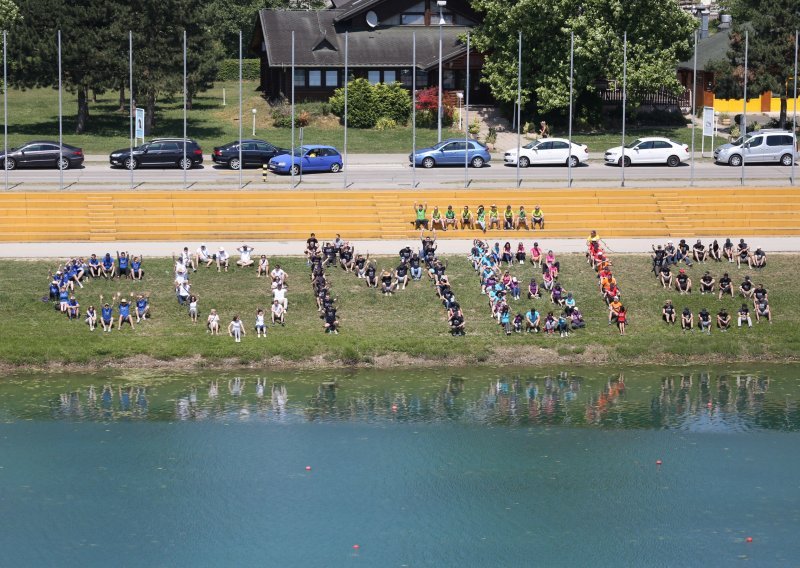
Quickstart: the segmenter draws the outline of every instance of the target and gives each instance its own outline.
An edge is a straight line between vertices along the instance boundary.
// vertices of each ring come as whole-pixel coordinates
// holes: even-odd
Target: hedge
[[[225,59],[220,62],[217,73],[217,81],[238,81],[239,75],[239,59]],[[242,59],[242,76],[243,80],[260,80],[260,59]]]

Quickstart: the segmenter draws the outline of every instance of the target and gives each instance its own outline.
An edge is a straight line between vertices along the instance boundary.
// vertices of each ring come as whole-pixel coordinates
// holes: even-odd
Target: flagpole
[[[130,189],[134,189],[134,170],[133,166],[134,130],[135,111],[133,104],[133,53],[132,30],[129,30],[129,95],[130,103],[129,108],[130,144],[130,149],[129,158],[131,166],[129,169],[130,181]]]
[[[185,190],[187,187],[187,172],[188,168],[186,167],[187,153],[187,71],[186,44],[187,38],[185,28],[183,34],[183,140],[183,184]]]
[[[412,189],[416,188],[417,184],[416,179],[416,124],[416,76],[417,72],[416,67],[416,34],[415,30],[412,34],[412,152],[411,156],[412,174]]]
[[[798,94],[797,88],[798,72],[798,30],[796,30],[795,37],[794,69],[794,95],[793,129],[792,130],[795,137],[795,148],[797,148],[797,143],[796,139],[797,135],[797,110],[798,102],[797,98]],[[792,186],[795,184],[795,166],[796,156],[792,156],[791,179]]]
[[[295,136],[295,32],[293,29],[291,36],[291,81],[291,142],[292,148],[291,157],[289,165],[290,169],[292,189],[295,188],[294,162]]]
[[[465,103],[465,142],[467,146],[465,157],[464,186],[466,189],[469,185],[468,157],[469,149],[469,122],[468,118],[469,96],[469,90],[470,68],[469,64],[470,60],[470,33],[467,31],[466,42],[467,47],[466,58],[466,70],[465,93],[464,99]]]
[[[238,122],[239,132],[239,143],[238,147],[239,153],[239,189],[243,188],[243,171],[244,167],[242,146],[243,142],[243,127],[242,123],[243,119],[243,90],[242,86],[243,74],[243,66],[242,62],[243,58],[242,37],[242,31],[239,29],[239,112]]]
[[[570,82],[569,105],[568,142],[569,146],[567,162],[568,182],[567,188],[572,187],[572,134],[573,112],[573,90],[574,68],[574,30],[570,36]]]
[[[694,33],[694,48],[693,71],[693,82],[691,91],[692,101],[692,129],[690,175],[690,186],[694,186],[695,160],[695,142],[696,102],[697,83],[696,79],[697,73],[697,49],[698,35],[696,30]],[[713,110],[712,112],[712,121],[713,119]]]
[[[624,32],[623,61],[623,89],[622,112],[622,135],[621,158],[621,186],[625,187],[625,131],[626,109],[626,84],[627,62],[627,32]]]
[[[521,132],[520,122],[521,116],[521,67],[522,45],[522,31],[518,31],[518,85],[516,117],[517,135],[517,152],[516,175],[516,187],[519,188],[521,184],[520,173]]]
[[[348,117],[348,70],[348,58],[349,36],[349,32],[345,31],[345,53],[344,90],[344,169],[343,189],[347,189],[347,156],[347,139]]]
[[[63,168],[60,166],[63,159],[63,134],[62,101],[62,75],[61,52],[61,30],[58,30],[58,92],[59,120],[59,184],[60,182],[59,189],[63,191]]]
[[[745,34],[744,69],[743,96],[743,111],[741,129],[742,142],[740,147],[742,148],[741,174],[740,181],[741,185],[744,185],[745,179],[745,169],[746,139],[747,123],[746,119],[747,115],[747,84],[748,62],[749,38],[748,32],[746,29]]]
[[[3,34],[3,82],[4,104],[4,160],[3,164],[5,172],[5,189],[7,192],[9,187],[8,174],[8,170],[6,162],[8,151],[8,145],[7,141],[8,133],[8,119],[7,96],[7,92],[8,88],[7,84],[7,33],[4,29]]]

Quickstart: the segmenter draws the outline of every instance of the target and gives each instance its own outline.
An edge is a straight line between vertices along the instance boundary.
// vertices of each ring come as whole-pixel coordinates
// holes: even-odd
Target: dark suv
[[[129,148],[117,150],[111,153],[109,159],[112,167],[124,167],[128,169],[135,169],[141,166],[177,166],[183,169],[189,169],[203,162],[202,150],[197,142],[191,139],[173,138],[158,138],[134,148],[132,157]],[[184,162],[184,145],[186,146]]]

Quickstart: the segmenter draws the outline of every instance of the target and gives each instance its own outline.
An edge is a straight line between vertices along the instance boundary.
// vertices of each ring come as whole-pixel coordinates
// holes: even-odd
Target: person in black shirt
[[[700,280],[700,289],[702,296],[706,293],[714,294],[714,288],[715,280],[711,274],[707,270]]]
[[[412,250],[410,247],[406,246],[399,251],[399,255],[402,262],[406,262],[411,258],[412,254]]]
[[[355,263],[357,277],[361,279],[365,278],[366,274],[366,265],[369,258],[368,252],[366,256],[360,254],[356,256]]]
[[[741,327],[745,321],[750,329],[752,326],[752,322],[751,318],[749,314],[749,310],[746,304],[742,304],[741,308],[738,310],[737,317],[737,327]]]
[[[355,264],[353,260],[353,250],[349,243],[345,243],[341,248],[339,253],[340,261],[340,265],[345,271],[350,272],[354,271]]]
[[[749,247],[745,242],[744,239],[740,239],[739,243],[737,246],[737,268],[741,268],[742,262],[747,262],[749,266],[751,263],[751,255]]]
[[[689,257],[690,248],[684,239],[680,239],[678,246],[676,264],[681,261],[685,262],[687,266],[692,266],[692,263]]]
[[[318,241],[316,238],[314,233],[311,233],[310,237],[307,240],[307,246],[305,254],[308,259],[313,253],[317,251],[318,245]]]
[[[766,254],[761,248],[757,248],[749,260],[751,268],[764,268],[766,265]]]
[[[671,324],[676,324],[676,311],[671,301],[672,300],[667,300],[665,304],[662,309],[662,318],[666,323]]]
[[[759,283],[754,289],[754,302],[764,299],[768,300],[768,294],[767,290],[763,285]]]
[[[454,336],[461,336],[465,335],[465,324],[463,316],[459,310],[453,313],[449,318],[450,328],[451,326],[451,331]]]
[[[708,252],[711,259],[721,263],[722,258],[721,257],[721,248],[717,240],[715,239],[710,246]]]
[[[325,310],[324,317],[324,329],[326,333],[331,333],[338,334],[339,321],[336,316],[336,309],[332,307]]]
[[[719,298],[721,301],[723,294],[728,294],[733,298],[732,283],[731,279],[726,271],[720,279],[719,284]]]
[[[760,322],[761,317],[766,317],[770,324],[772,323],[772,319],[771,310],[769,306],[768,302],[766,298],[759,299],[755,303],[755,308],[756,318],[757,322]]]
[[[686,273],[684,269],[680,269],[679,273],[675,280],[675,284],[676,288],[680,293],[682,295],[691,293],[692,285],[691,279],[689,277]]]
[[[727,331],[730,327],[731,318],[724,306],[717,314],[717,326],[719,330],[723,332]]]
[[[707,258],[708,254],[705,245],[704,246],[699,238],[692,248],[693,259],[698,262],[705,262]]]
[[[665,263],[660,269],[658,277],[661,284],[663,288],[667,289],[671,289],[673,284],[673,275],[672,275],[668,264]]]
[[[751,280],[749,276],[745,276],[744,280],[740,286],[739,290],[742,296],[749,299],[753,299],[754,295],[755,289]]]
[[[692,313],[688,307],[685,307],[681,315],[681,329],[684,331],[693,331],[694,318]]]
[[[661,245],[656,246],[650,245],[654,253],[652,257],[653,269],[654,274],[658,274],[660,268],[667,264],[667,254]]]
[[[706,308],[702,308],[699,313],[698,320],[698,326],[701,331],[710,334],[711,332],[711,318],[709,313]]]
[[[375,265],[369,262],[365,272],[368,287],[373,288],[377,288],[378,282]]]
[[[380,273],[381,286],[381,290],[384,295],[391,296],[395,288],[393,284],[393,280],[392,275],[388,270],[384,269]]]
[[[422,275],[422,271],[421,262],[419,257],[415,252],[411,257],[409,261],[410,274],[413,280],[417,281],[421,280]]]
[[[400,288],[404,290],[409,280],[408,271],[408,264],[401,262],[395,270],[395,281],[393,285],[394,289]]]

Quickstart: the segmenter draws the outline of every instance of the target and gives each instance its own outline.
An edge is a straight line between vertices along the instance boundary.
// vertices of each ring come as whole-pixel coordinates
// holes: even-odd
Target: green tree
[[[363,77],[349,81],[348,86],[348,125],[357,128],[373,128],[380,117],[378,111],[378,103],[373,86]],[[332,112],[339,117],[344,117],[344,88],[337,88],[329,100]]]
[[[12,0],[0,0],[0,31],[7,31],[12,29],[19,21],[21,17],[18,6]]]
[[[796,0],[730,0],[729,4],[733,17],[734,25],[731,35],[731,49],[729,53],[731,68],[731,75],[740,88],[743,88],[744,64],[745,29],[749,30],[748,39],[748,96],[756,96],[769,90],[780,97],[780,112],[779,123],[781,128],[785,127],[787,114],[787,95],[795,89],[792,84],[794,72],[795,31],[800,27],[800,9]]]
[[[401,125],[406,125],[411,111],[411,99],[410,92],[406,89],[398,81],[390,84],[382,83],[376,84],[373,88],[375,95],[377,106],[377,110],[379,118],[388,118]]]
[[[628,89],[633,103],[637,94],[664,88],[678,94],[681,88],[676,76],[676,64],[691,55],[690,42],[696,21],[673,1],[655,2],[650,0],[484,0],[473,0],[472,6],[485,16],[473,35],[475,48],[487,54],[483,70],[483,81],[489,85],[495,98],[506,103],[517,101],[517,75],[518,31],[523,35],[522,103],[543,113],[568,107],[569,91],[569,58],[570,32],[575,32],[574,83],[576,97],[592,93],[597,78],[622,79],[623,57],[623,33],[628,32]]]

